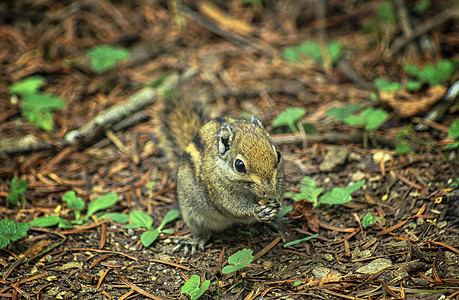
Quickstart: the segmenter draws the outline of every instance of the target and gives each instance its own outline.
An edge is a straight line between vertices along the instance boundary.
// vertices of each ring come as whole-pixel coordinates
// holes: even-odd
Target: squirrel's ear
[[[254,115],[253,115],[251,119],[251,123],[252,123],[261,127],[263,127],[263,126],[260,120]]]
[[[221,127],[220,131],[218,135],[218,150],[220,155],[222,155],[226,153],[229,149],[232,137],[232,132],[230,127],[228,123],[224,122]]]

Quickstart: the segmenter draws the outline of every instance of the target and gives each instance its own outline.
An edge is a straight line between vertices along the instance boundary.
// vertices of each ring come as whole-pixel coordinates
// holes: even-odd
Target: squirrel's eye
[[[239,159],[236,159],[234,163],[234,167],[237,172],[242,173],[246,173],[246,169],[245,165],[243,161]]]
[[[277,151],[278,165],[280,163],[282,156],[280,152],[278,151]]]

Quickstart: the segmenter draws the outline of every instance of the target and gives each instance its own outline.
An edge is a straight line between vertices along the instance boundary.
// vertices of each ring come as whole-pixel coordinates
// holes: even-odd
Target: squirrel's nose
[[[276,193],[276,189],[274,185],[268,184],[263,184],[261,192],[261,196],[264,198],[271,197],[275,195]]]

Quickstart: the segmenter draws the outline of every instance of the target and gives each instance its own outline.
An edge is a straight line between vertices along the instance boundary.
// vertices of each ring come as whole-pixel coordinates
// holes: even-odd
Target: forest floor
[[[374,83],[380,79],[405,85],[412,74],[404,67],[409,63],[421,67],[459,58],[459,10],[453,0],[427,1],[240,1],[183,1],[183,7],[176,1],[80,1],[26,0],[0,3],[0,218],[26,223],[47,216],[59,216],[61,228],[31,226],[26,235],[0,251],[0,299],[189,299],[180,289],[193,274],[211,282],[201,299],[440,299],[444,296],[459,300],[459,203],[457,193],[459,166],[457,149],[446,148],[454,142],[447,131],[458,117],[458,105],[447,105],[439,119],[423,120],[424,115],[442,102],[447,89],[459,78],[458,66],[439,72],[446,77],[437,85],[424,81],[416,92],[380,91],[378,101]],[[70,227],[76,216],[62,196],[70,190],[87,203],[107,193],[117,193],[117,202],[103,211],[125,213],[141,211],[152,217],[155,229],[170,209],[177,209],[174,173],[168,166],[151,112],[157,105],[163,82],[192,73],[194,80],[209,82],[216,92],[211,105],[216,113],[239,117],[255,114],[262,121],[285,160],[286,188],[289,193],[298,194],[304,177],[312,177],[325,192],[364,180],[364,185],[352,194],[352,201],[342,204],[312,206],[311,202],[286,195],[284,206],[294,208],[272,228],[260,223],[214,235],[205,250],[193,255],[172,252],[177,240],[190,232],[180,217],[165,226],[174,233],[163,233],[147,248],[139,239],[145,229],[128,229],[116,221],[100,218],[100,212]],[[11,85],[34,75],[45,79],[39,91],[65,99],[65,107],[52,111],[53,131],[40,130],[25,118],[23,98],[12,97]],[[389,113],[382,124],[367,135],[362,126],[350,126],[326,113],[329,109],[353,104],[381,109]],[[88,49],[103,44],[127,49],[130,57],[103,73],[90,66]],[[300,121],[318,132],[306,135],[271,123],[283,110],[299,106],[307,111]],[[113,105],[122,105],[114,122],[99,124],[74,141],[66,139],[67,133],[84,127]],[[244,248],[253,249],[254,261],[230,275],[221,273],[231,255]],[[26,181],[27,187],[17,206],[9,201],[13,177]],[[146,87],[152,101],[132,111],[124,103]],[[286,243],[319,233],[317,237],[285,247]],[[340,41],[336,57],[325,45]],[[375,217],[374,224],[361,224],[368,213]],[[311,60],[308,46],[323,56]],[[414,151],[394,150],[400,142]]]

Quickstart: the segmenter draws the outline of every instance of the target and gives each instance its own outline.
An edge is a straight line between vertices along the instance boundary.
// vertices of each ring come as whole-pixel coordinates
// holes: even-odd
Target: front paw
[[[277,201],[273,201],[266,204],[256,206],[254,210],[255,217],[256,217],[259,222],[269,222],[273,220],[278,214],[283,206]]]

